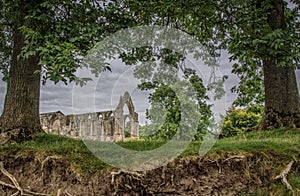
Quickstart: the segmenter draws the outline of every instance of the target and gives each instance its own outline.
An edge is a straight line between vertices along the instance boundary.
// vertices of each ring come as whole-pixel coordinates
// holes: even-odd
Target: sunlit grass
[[[279,154],[286,154],[290,156],[295,156],[299,155],[300,151],[300,130],[282,129],[284,128],[270,131],[257,131],[248,133],[234,137],[230,138],[226,138],[218,140],[216,142],[212,148],[209,152],[209,154],[214,153],[221,152],[236,151],[242,151],[252,153],[264,151],[273,151]],[[198,154],[201,142],[193,142],[186,150],[184,154],[185,156]]]
[[[252,132],[237,136],[232,138],[228,138],[217,140],[213,147],[208,153],[208,155],[216,153],[229,152],[234,152],[238,153],[243,152],[247,153],[264,152],[272,152],[279,155],[283,155],[286,157],[300,156],[300,130],[292,130],[283,128],[271,131],[260,131]],[[5,151],[16,152],[20,150],[27,150],[58,155],[65,158],[83,171],[92,172],[98,169],[111,168],[93,155],[82,140],[78,140],[67,138],[67,137],[41,133],[33,140],[0,148],[1,151]],[[145,151],[155,149],[164,145],[166,142],[158,141],[132,140],[129,141],[116,143],[124,148],[137,151]],[[183,152],[182,156],[198,155],[201,142],[196,141],[191,143]]]

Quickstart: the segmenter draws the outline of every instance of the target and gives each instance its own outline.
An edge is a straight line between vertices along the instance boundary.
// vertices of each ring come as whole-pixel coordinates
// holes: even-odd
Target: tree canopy
[[[168,1],[141,1],[137,2],[133,1],[133,6],[140,5],[147,7],[141,16],[146,16],[154,23],[178,28],[184,32],[194,36],[205,45],[209,48],[213,57],[218,57],[218,49],[226,49],[231,55],[230,60],[235,61],[232,72],[240,78],[240,84],[231,90],[238,93],[238,98],[234,104],[243,107],[255,104],[265,105],[265,113],[261,125],[261,129],[266,129],[284,126],[293,127],[300,127],[299,110],[299,97],[295,74],[295,69],[299,67],[299,41],[299,32],[300,28],[299,21],[299,1],[290,1],[290,6],[283,0],[260,1],[254,0],[239,1],[233,0],[224,0],[222,1],[190,1],[185,4],[181,1],[172,2]]]
[[[101,1],[87,0],[73,1],[69,0],[65,1],[48,1],[44,0],[36,1],[31,1],[17,0],[15,1],[1,1],[0,7],[1,11],[1,19],[0,23],[1,29],[1,70],[6,79],[8,76],[8,69],[10,65],[14,43],[12,37],[16,30],[20,31],[24,37],[24,46],[20,54],[18,54],[18,58],[27,59],[31,56],[40,56],[39,63],[42,68],[41,70],[37,70],[37,74],[42,72],[43,81],[49,80],[68,82],[76,80],[75,73],[78,67],[82,66],[82,58],[93,45],[101,40],[106,36],[120,29],[138,24],[128,15],[122,14],[122,8],[110,1]]]

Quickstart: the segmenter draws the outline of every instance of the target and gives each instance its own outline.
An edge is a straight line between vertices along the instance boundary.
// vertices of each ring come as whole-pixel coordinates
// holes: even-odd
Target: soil
[[[19,188],[36,193],[40,195],[44,194],[65,196],[74,195],[144,195],[236,195],[254,193],[260,188],[267,187],[277,173],[273,169],[279,165],[275,157],[271,154],[260,153],[243,155],[239,154],[226,153],[221,156],[191,157],[178,158],[167,165],[150,171],[142,172],[132,172],[104,169],[91,174],[79,172],[75,167],[61,157],[37,154],[29,151],[25,153],[5,154],[0,154],[0,160],[3,164],[3,168],[19,183]],[[16,188],[3,185],[3,183],[14,185],[11,179],[2,172],[0,176],[1,183],[0,188],[0,195],[11,195],[19,191]],[[297,170],[299,173],[299,165]]]

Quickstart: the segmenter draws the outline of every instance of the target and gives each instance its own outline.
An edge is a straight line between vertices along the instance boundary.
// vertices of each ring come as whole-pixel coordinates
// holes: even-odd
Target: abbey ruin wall
[[[118,105],[115,110],[90,113],[82,114],[78,114],[64,115],[61,111],[51,113],[41,114],[40,118],[43,130],[48,133],[68,136],[68,137],[85,139],[103,141],[124,141],[125,137],[126,119],[129,118],[129,130],[131,138],[139,138],[139,129],[138,114],[135,112],[132,100],[128,92],[124,92],[126,93],[121,97]],[[123,109],[126,104],[129,110],[129,114],[125,114]]]

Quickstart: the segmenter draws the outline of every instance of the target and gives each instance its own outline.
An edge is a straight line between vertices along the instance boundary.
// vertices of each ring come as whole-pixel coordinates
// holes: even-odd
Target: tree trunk
[[[0,144],[4,144],[24,141],[33,137],[35,133],[41,131],[39,115],[40,80],[40,75],[33,73],[41,68],[38,64],[39,60],[38,56],[32,56],[27,59],[18,58],[18,56],[21,52],[21,50],[24,45],[24,37],[16,27],[13,36],[13,42],[14,44],[11,64],[7,86],[7,93],[5,98],[3,114],[0,118]]]
[[[291,127],[293,128],[300,127],[300,113],[299,108],[300,106],[299,97],[294,67],[290,66],[282,67],[278,67],[275,60],[264,60],[263,63],[264,76],[265,94],[265,110],[262,122],[261,123],[260,129],[272,129],[280,127]],[[268,18],[268,23],[272,30],[281,29],[286,28],[284,10],[284,5],[282,0],[272,0],[271,2],[273,7],[270,11]]]
[[[265,111],[261,125],[261,129],[272,129],[280,127],[290,127],[295,128],[300,126],[299,98],[297,85],[296,80],[295,71],[293,67],[277,67],[274,61],[264,61],[264,67],[263,65],[264,73],[265,95]]]

